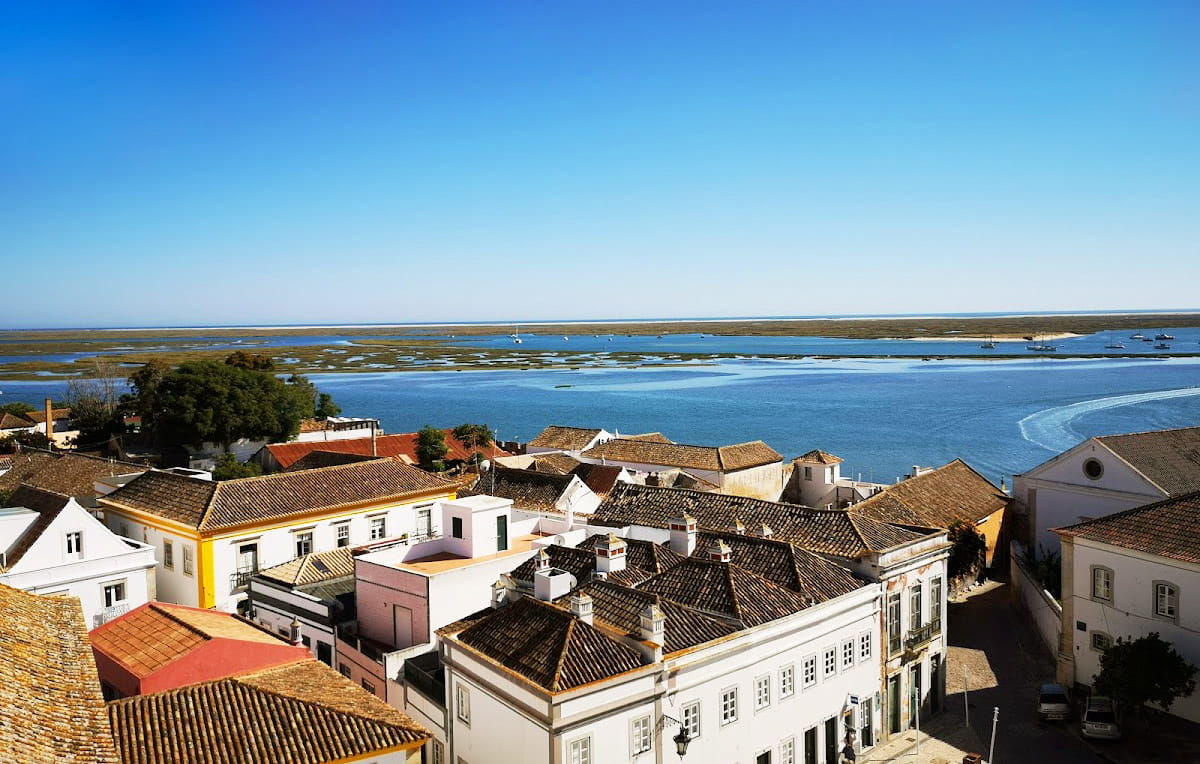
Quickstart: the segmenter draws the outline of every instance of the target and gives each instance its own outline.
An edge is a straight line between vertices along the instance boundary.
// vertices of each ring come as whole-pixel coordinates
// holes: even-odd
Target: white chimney
[[[607,574],[625,570],[626,566],[626,554],[627,546],[626,542],[610,533],[607,537],[597,542],[594,548],[595,552],[595,570]]]
[[[740,535],[745,535],[746,527],[740,518],[735,518],[730,528],[730,532]]]
[[[550,557],[544,548],[538,550],[536,557],[535,566],[535,572],[547,570],[551,567],[550,562]]]
[[[660,608],[656,604],[650,603],[639,613],[641,645],[644,660],[648,663],[656,663],[662,660],[663,647],[665,640],[665,616]]]
[[[721,540],[717,540],[707,548],[708,560],[725,563],[729,563],[731,555],[731,548]]]
[[[773,530],[764,522],[762,522],[759,528],[756,532],[756,534],[759,538],[768,539],[772,538],[773,534]]]
[[[911,473],[910,477],[913,478],[917,477],[920,473],[920,467],[917,465],[913,465],[911,469]]]
[[[559,568],[550,568],[543,570],[538,570],[534,575],[534,592],[537,599],[548,602],[558,599],[570,593],[576,587],[576,579],[568,572]]]
[[[695,519],[686,513],[679,517],[673,518],[668,521],[670,533],[669,547],[675,553],[684,556],[691,556],[695,549],[697,538],[697,524]]]
[[[297,618],[294,618],[290,624],[289,633],[289,641],[294,646],[298,646],[302,643],[301,634],[301,624]]]
[[[593,604],[592,598],[586,594],[577,592],[570,597],[570,612],[582,621],[590,625],[592,624]]]

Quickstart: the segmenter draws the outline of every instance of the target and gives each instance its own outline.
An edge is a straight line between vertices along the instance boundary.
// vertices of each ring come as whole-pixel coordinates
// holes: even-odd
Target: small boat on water
[[[1175,338],[1174,336],[1163,332],[1159,332],[1161,333],[1155,335],[1154,339],[1162,341],[1165,340],[1174,340]]]
[[[522,344],[522,340],[519,335],[519,326],[516,326],[514,332],[510,337],[512,338],[514,344]]]
[[[1152,342],[1154,341],[1150,338],[1148,337],[1144,337],[1143,336],[1142,341],[1148,343]]]
[[[1124,349],[1125,346],[1122,343],[1115,341],[1110,333],[1108,342],[1105,346],[1104,345],[1105,349]]]
[[[1045,341],[1042,335],[1038,335],[1038,338],[1031,344],[1027,346],[1027,350],[1035,352],[1057,352],[1057,347]]]
[[[1142,340],[1145,339],[1144,335],[1139,331],[1131,335],[1130,334],[1130,339]]]
[[[993,337],[989,336],[979,347],[982,349],[996,349],[996,344]]]
[[[1161,350],[1170,350],[1170,345],[1165,342],[1160,342],[1154,345],[1154,349]]]

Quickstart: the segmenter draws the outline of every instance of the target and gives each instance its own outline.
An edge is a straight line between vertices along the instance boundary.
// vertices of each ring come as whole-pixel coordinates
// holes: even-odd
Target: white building
[[[263,570],[249,579],[247,592],[252,619],[280,635],[289,635],[294,621],[300,624],[300,641],[318,660],[332,667],[337,665],[336,645],[338,627],[354,620],[356,611],[353,549],[347,546],[309,554],[280,565]]]
[[[844,460],[832,454],[819,450],[813,450],[793,460],[793,468],[784,495],[787,500],[810,507],[829,508],[842,508],[858,503],[886,488],[884,484],[849,479],[841,476],[841,465]]]
[[[1136,639],[1155,631],[1193,665],[1200,665],[1200,539],[1194,531],[1200,514],[1200,493],[1192,493],[1055,530],[1062,540],[1062,624],[1058,660],[1059,681],[1068,684],[1091,685],[1100,668],[1100,658],[1105,648],[1118,638]],[[1173,704],[1170,712],[1200,723],[1200,691]]]
[[[0,583],[41,595],[71,595],[79,598],[88,628],[93,628],[155,598],[154,579],[155,558],[153,548],[135,540],[117,536],[73,499],[22,485],[9,500],[21,506],[0,509]]]
[[[582,428],[552,425],[547,427],[526,445],[526,454],[564,453],[576,457],[585,450],[614,439],[616,435],[600,428]]]
[[[345,417],[336,416],[319,419],[309,419],[301,422],[299,432],[295,440],[301,442],[325,442],[334,440],[353,439],[384,435],[377,418]]]
[[[1052,529],[1090,520],[1170,497],[1177,497],[1200,489],[1200,427],[1193,427],[1090,438],[1065,452],[1014,478],[1014,509],[1028,526],[1026,541],[1033,549],[1058,552],[1059,538]]]
[[[593,464],[617,465],[626,468],[637,482],[652,482],[661,474],[684,471],[692,477],[707,482],[723,493],[775,501],[780,498],[783,488],[782,456],[761,441],[757,441],[718,447],[678,444],[663,440],[619,437],[592,447],[578,455],[579,460]]]
[[[388,539],[411,539],[429,536],[434,503],[454,496],[455,484],[392,459],[380,459],[330,467],[216,482],[152,470],[100,499],[108,526],[125,536],[139,537],[156,548],[160,562],[157,572],[158,598],[165,602],[232,611],[244,603],[248,581],[258,571],[312,553]]]

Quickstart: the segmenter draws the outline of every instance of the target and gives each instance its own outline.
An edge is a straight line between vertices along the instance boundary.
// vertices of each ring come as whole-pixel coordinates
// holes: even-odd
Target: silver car
[[[1083,736],[1095,739],[1106,739],[1113,740],[1120,739],[1122,734],[1116,716],[1112,700],[1106,697],[1096,696],[1089,699],[1082,717],[1081,732]]]
[[[1068,717],[1071,709],[1067,690],[1062,684],[1044,684],[1039,687],[1038,708],[1038,713],[1040,721],[1063,721]]]

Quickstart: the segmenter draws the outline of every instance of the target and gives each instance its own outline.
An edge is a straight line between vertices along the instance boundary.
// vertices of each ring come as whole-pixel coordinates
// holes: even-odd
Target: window
[[[1155,581],[1154,585],[1155,599],[1155,616],[1173,621],[1177,620],[1178,612],[1179,590],[1175,585],[1164,581]]]
[[[341,675],[347,678],[351,678],[351,669],[347,664],[343,663],[339,663],[338,670]]]
[[[851,667],[855,664],[855,641],[852,639],[843,642],[841,646],[841,669],[844,670]]]
[[[804,481],[812,481],[812,468],[807,466],[804,469]]]
[[[163,544],[163,564],[166,569],[174,569],[173,541],[164,539]]]
[[[701,733],[700,716],[700,702],[696,701],[683,706],[682,712],[682,725],[691,739],[695,739],[699,738]]]
[[[900,623],[900,593],[888,594],[887,609],[887,618],[888,648],[889,654],[894,654],[900,651],[901,644]]]
[[[469,725],[470,723],[470,703],[469,688],[462,684],[456,684],[456,713],[458,719]]]
[[[781,668],[780,673],[780,697],[784,698],[792,696],[795,690],[794,666],[790,664]]]
[[[117,534],[123,537],[128,537],[128,527],[127,522],[121,521],[117,523]]]
[[[737,721],[738,717],[737,688],[731,687],[721,691],[721,724],[726,725]]]
[[[764,675],[755,679],[755,710],[766,708],[770,705],[770,675]]]
[[[912,632],[919,629],[922,623],[922,587],[920,583],[915,583],[910,588],[910,623],[909,627]]]
[[[930,616],[929,620],[933,634],[940,634],[942,622],[942,581],[941,577],[936,577],[931,580],[930,585]]]
[[[374,695],[375,693],[375,686],[364,678],[359,681],[363,689]]]
[[[1111,603],[1113,599],[1113,570],[1104,567],[1092,566],[1092,598]]]
[[[1102,652],[1108,649],[1112,644],[1112,637],[1104,632],[1094,631],[1091,634],[1091,649]]]
[[[378,516],[370,518],[370,540],[378,540],[386,537],[386,516]]]
[[[859,650],[859,662],[869,661],[872,654],[872,636],[870,632],[866,632],[858,636]]]
[[[345,547],[349,545],[350,533],[349,523],[342,523],[335,526],[336,536],[336,547]]]
[[[1082,469],[1086,477],[1092,480],[1097,480],[1101,478],[1104,472],[1103,464],[1098,460],[1094,458],[1089,458],[1082,464]]]
[[[444,764],[444,746],[440,741],[434,740],[432,746],[432,756],[433,764]]]
[[[460,539],[463,538],[463,522],[461,517],[452,517],[452,537]]]
[[[828,678],[836,674],[837,668],[837,648],[833,646],[826,648],[823,654],[823,678]]]
[[[79,531],[73,531],[65,534],[65,540],[66,554],[70,556],[75,556],[77,557],[82,555],[82,533]]]
[[[296,533],[294,536],[295,546],[295,557],[301,557],[311,553],[313,549],[313,533],[310,531]]]
[[[803,659],[802,668],[802,686],[806,688],[814,686],[817,683],[816,654],[807,656]]]
[[[790,737],[783,740],[780,745],[780,760],[781,764],[796,764],[795,751],[795,737]]]
[[[192,576],[194,571],[193,566],[193,552],[190,546],[186,545],[182,547],[182,561],[183,573],[188,576]]]
[[[649,716],[643,716],[633,720],[631,726],[631,754],[636,755],[650,751],[652,742],[651,733],[651,721]]]
[[[103,592],[104,604],[107,609],[126,601],[126,586],[124,581],[108,584],[103,586]]]
[[[568,754],[568,764],[592,764],[591,747],[591,739],[590,736],[573,741],[569,745]]]

